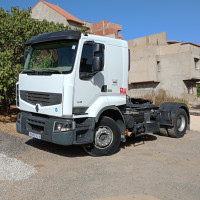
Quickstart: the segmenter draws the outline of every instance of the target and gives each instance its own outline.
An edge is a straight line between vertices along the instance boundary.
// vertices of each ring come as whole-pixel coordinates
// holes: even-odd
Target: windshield
[[[62,42],[55,42],[39,44],[32,45],[32,46],[29,52],[24,66],[24,71],[22,72],[46,72],[55,73],[53,72],[62,73],[70,73],[72,70],[76,53],[77,44],[77,40],[76,42],[72,41],[66,41]]]

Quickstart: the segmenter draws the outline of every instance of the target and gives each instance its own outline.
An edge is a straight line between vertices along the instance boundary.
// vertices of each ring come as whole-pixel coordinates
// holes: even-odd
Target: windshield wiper
[[[48,69],[49,70],[44,70],[39,72],[44,72],[57,73],[62,74],[62,72],[58,70]]]
[[[38,71],[36,70],[24,70],[23,73],[29,73],[38,74]]]
[[[57,73],[62,74],[62,72],[58,70],[48,69],[39,71],[35,70],[31,69],[33,70],[24,70],[23,73],[27,73],[36,74],[42,73],[40,74],[45,73]]]

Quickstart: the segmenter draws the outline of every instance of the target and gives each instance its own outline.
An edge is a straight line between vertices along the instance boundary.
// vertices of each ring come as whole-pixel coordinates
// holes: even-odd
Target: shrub
[[[185,99],[169,96],[171,95],[167,95],[166,91],[162,89],[160,89],[156,94],[150,95],[144,95],[143,98],[149,99],[153,100],[154,103],[159,106],[165,102],[175,102],[184,103],[188,105],[189,105],[187,101]]]

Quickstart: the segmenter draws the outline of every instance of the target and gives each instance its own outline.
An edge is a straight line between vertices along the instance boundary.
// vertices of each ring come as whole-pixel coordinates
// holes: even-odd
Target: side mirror
[[[93,72],[99,72],[103,70],[103,61],[102,57],[99,57],[95,56],[94,55],[92,64]]]
[[[94,42],[94,47],[93,48],[94,54],[99,52],[103,52],[104,50],[104,45],[103,44],[95,43]]]
[[[92,65],[93,69],[93,73],[94,71],[95,73],[103,70],[103,64],[104,66],[103,60],[104,48],[104,44],[96,43],[94,43],[93,48],[93,55],[94,53]]]

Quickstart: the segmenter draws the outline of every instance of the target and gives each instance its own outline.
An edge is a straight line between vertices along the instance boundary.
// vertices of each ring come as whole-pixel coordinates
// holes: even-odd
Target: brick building
[[[102,21],[101,21],[97,23],[91,25],[90,33],[97,35],[106,36],[119,39],[122,39],[122,35],[118,32],[122,30],[122,26],[121,25],[109,22],[107,21],[109,20],[104,20]]]

